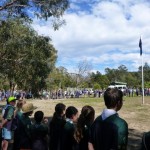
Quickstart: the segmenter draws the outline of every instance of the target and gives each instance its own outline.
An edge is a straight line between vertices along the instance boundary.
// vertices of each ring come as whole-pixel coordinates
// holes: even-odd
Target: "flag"
[[[140,55],[142,55],[142,41],[140,37],[139,43],[140,51]]]

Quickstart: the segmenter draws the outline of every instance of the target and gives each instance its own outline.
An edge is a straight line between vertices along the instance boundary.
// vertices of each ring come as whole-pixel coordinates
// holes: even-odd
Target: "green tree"
[[[113,69],[107,68],[105,69],[106,75],[110,82],[118,81],[125,82],[126,81],[125,77],[126,78],[128,71],[127,67],[124,65],[122,65],[117,68],[119,69]]]
[[[71,76],[67,71],[67,69],[61,66],[62,67],[54,68],[53,69],[51,73],[50,73],[47,79],[47,87],[51,90],[56,90],[60,89],[60,88],[64,90],[68,87],[75,87],[76,83],[75,80],[74,82]]]
[[[57,56],[57,52],[53,46],[54,45],[50,44],[51,39],[47,37],[41,36],[40,36],[29,26],[23,22],[19,20],[7,20],[7,22],[2,22],[1,26],[0,27],[0,52],[1,62],[0,64],[1,72],[8,80],[11,87],[15,83],[22,88],[32,88],[32,91],[35,93],[42,88],[45,87],[45,80],[50,72],[50,71],[54,66]]]
[[[101,87],[103,89],[107,87],[108,87],[109,83],[109,81],[106,75],[102,75],[98,70],[96,73],[91,73],[91,82],[94,83],[98,83]]]
[[[143,67],[143,71],[144,79],[146,82],[149,81],[150,81],[150,75],[149,77],[150,73],[150,65],[149,67],[148,63],[145,63]],[[138,70],[139,74],[140,78],[141,77],[142,67],[140,66]]]
[[[65,11],[69,6],[69,1],[67,0],[10,0],[2,0],[0,3],[0,20],[4,20],[7,18],[16,18],[16,17],[29,19],[30,17],[31,21],[36,15],[39,19],[43,19],[48,20],[46,19],[51,18],[54,29],[58,29],[59,26],[64,23],[64,20],[62,19],[61,18]]]
[[[93,87],[94,90],[98,90],[102,87],[97,83],[95,83]]]

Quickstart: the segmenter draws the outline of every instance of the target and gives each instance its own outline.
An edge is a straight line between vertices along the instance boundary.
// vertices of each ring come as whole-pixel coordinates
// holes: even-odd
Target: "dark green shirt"
[[[68,121],[67,121],[65,125],[64,126],[63,132],[62,135],[63,133],[62,138],[62,143],[61,150],[73,150],[75,144],[75,140],[73,135],[74,135],[75,128],[74,124]]]
[[[48,137],[47,139],[48,131],[48,126],[42,123],[36,123],[32,125],[31,125],[30,129],[32,140],[32,150],[48,150]]]
[[[128,137],[128,126],[125,120],[124,120],[117,115],[119,114],[114,114],[104,120],[103,121],[101,116],[97,117],[97,118],[94,122],[90,130],[90,133],[89,142],[93,144],[95,150],[101,150],[99,149],[106,150],[111,150],[109,149],[118,150],[125,150],[127,149]]]
[[[46,138],[46,137],[48,134],[48,126],[42,123],[36,123],[30,126],[30,130],[32,138],[33,139],[42,138]]]

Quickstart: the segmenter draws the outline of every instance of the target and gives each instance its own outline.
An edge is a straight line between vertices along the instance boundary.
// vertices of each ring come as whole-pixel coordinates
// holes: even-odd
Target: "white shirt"
[[[102,113],[101,116],[102,116],[102,120],[104,120],[110,116],[113,115],[117,113],[115,110],[111,109],[109,109],[105,108]]]

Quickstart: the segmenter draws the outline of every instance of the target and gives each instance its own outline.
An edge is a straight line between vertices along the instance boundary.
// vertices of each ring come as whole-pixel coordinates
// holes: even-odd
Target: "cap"
[[[14,97],[12,96],[8,98],[8,102],[14,101],[18,100]]]

